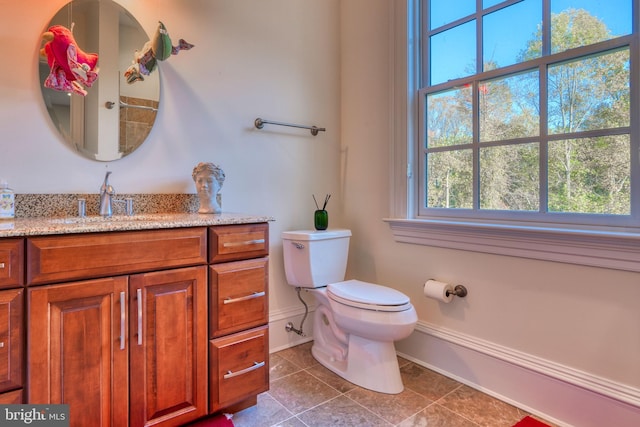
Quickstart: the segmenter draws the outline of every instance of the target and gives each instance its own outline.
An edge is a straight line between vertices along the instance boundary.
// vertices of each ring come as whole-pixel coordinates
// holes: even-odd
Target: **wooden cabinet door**
[[[128,364],[126,310],[127,277],[118,277],[32,288],[28,290],[28,346],[27,403],[40,404],[69,404],[71,426],[128,426]]]
[[[134,275],[130,277],[130,331],[131,337],[130,360],[130,426],[163,425],[180,425],[207,415],[207,329],[206,266],[200,266]]]
[[[23,339],[23,289],[13,289],[9,290],[0,291],[0,392],[15,389],[22,387],[23,381],[23,367],[22,363],[23,357],[22,343]]]

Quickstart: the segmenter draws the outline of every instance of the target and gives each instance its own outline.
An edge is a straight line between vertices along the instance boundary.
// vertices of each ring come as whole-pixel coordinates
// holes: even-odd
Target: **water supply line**
[[[286,332],[294,332],[301,336],[306,336],[303,331],[303,325],[306,318],[308,314],[308,306],[301,296],[301,287],[296,287],[296,291],[299,299],[305,307],[305,312],[300,324],[299,330],[295,328],[292,322],[288,322],[285,327]]]

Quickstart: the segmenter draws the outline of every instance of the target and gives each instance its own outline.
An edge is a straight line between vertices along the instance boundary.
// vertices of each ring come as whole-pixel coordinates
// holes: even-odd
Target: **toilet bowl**
[[[407,296],[396,290],[378,285],[356,280],[350,280],[329,285],[325,288],[336,324],[340,327],[364,338],[379,341],[394,341],[408,337],[413,331],[417,318],[415,311]],[[345,295],[345,291],[351,294],[349,296]]]
[[[343,280],[346,267],[349,238],[351,234],[349,230],[328,230],[324,231],[295,231],[282,233],[283,241],[285,271],[290,285],[303,288],[315,296],[317,305],[314,315],[314,322],[312,354],[319,363],[345,379],[359,386],[382,393],[396,394],[404,390],[393,342],[408,337],[414,329],[417,322],[417,314],[408,297],[402,293],[391,288],[357,280]]]

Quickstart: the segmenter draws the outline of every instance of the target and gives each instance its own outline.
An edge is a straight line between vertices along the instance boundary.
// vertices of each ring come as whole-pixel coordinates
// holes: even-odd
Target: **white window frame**
[[[393,41],[390,45],[390,89],[392,93],[390,148],[391,175],[390,216],[384,219],[389,225],[394,238],[398,242],[535,259],[640,272],[640,225],[630,225],[622,227],[606,226],[591,226],[566,223],[537,223],[533,221],[486,220],[474,218],[418,217],[416,202],[419,198],[418,191],[418,118],[419,60],[420,56],[418,0],[395,0],[389,4]],[[640,86],[636,81],[630,85],[636,100],[640,98]],[[640,153],[634,153],[632,160],[637,168],[640,161]],[[632,126],[638,128],[640,120],[632,120]],[[635,14],[640,1],[634,0]],[[637,129],[633,129],[632,134],[640,134]],[[640,111],[637,106],[631,110]]]

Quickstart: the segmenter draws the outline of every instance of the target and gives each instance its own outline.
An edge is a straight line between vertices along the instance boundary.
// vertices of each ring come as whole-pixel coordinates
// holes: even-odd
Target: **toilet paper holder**
[[[446,292],[446,296],[452,295],[460,297],[465,297],[468,293],[467,288],[462,285],[456,285],[452,291],[447,290]]]

